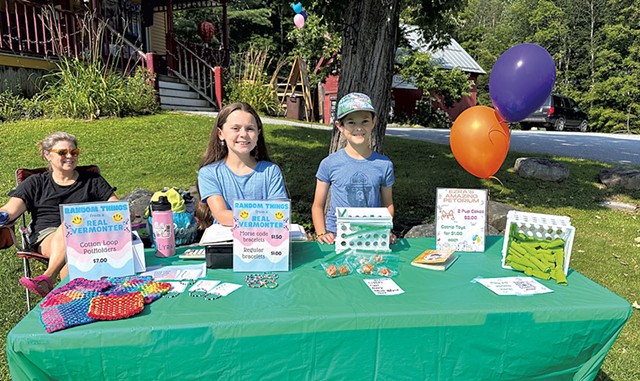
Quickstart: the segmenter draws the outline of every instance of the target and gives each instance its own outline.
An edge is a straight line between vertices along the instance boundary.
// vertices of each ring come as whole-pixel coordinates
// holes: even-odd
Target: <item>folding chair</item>
[[[25,277],[31,278],[31,273],[30,260],[36,260],[48,266],[49,259],[36,251],[32,250],[31,245],[28,239],[30,231],[27,226],[27,217],[28,211],[21,215],[21,224],[18,228],[20,233],[21,240],[21,244],[19,247],[15,239],[15,234],[12,230],[10,233],[0,231],[0,237],[3,233],[7,237],[9,233],[13,239],[13,245],[17,250],[17,257],[23,260],[23,271]],[[50,169],[42,167],[33,169],[23,168],[17,169],[15,173],[16,177],[16,183],[19,184],[31,175],[45,173]],[[88,165],[86,166],[78,166],[77,169],[80,170],[100,173],[98,166],[94,165]],[[25,289],[26,293],[27,312],[31,309],[30,295],[29,290]]]

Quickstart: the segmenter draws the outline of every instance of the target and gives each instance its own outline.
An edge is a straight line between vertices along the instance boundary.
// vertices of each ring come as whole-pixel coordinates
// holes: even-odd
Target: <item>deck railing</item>
[[[174,38],[173,43],[175,47],[175,55],[172,57],[175,64],[175,69],[170,67],[167,69],[184,81],[204,98],[212,104],[220,108],[222,104],[221,93],[221,72],[219,67],[214,68],[215,61],[211,64],[206,61],[184,43]],[[171,54],[168,50],[167,54]]]
[[[54,59],[62,56],[78,59],[87,58],[87,54],[101,54],[103,62],[128,72],[139,66],[152,70],[149,58],[142,50],[123,37],[123,33],[117,31],[105,22],[92,15],[89,10],[79,13],[59,9],[52,6],[39,4],[24,0],[15,0],[10,2],[4,0],[0,5],[0,52],[18,55]]]

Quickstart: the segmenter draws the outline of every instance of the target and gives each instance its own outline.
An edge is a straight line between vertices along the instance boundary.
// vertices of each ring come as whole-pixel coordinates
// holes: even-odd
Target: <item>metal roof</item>
[[[442,67],[448,69],[459,68],[465,72],[482,74],[486,74],[482,67],[464,50],[456,40],[452,38],[448,45],[441,49],[435,50],[431,50],[429,43],[425,42],[422,31],[417,26],[409,25],[401,25],[405,37],[409,43],[412,50],[431,54],[433,58],[439,61]]]

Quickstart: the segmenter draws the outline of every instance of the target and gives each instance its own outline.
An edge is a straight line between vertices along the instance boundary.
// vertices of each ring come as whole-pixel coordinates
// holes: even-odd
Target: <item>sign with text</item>
[[[471,252],[485,252],[485,233],[487,202],[487,191],[476,189],[462,189],[438,188],[436,204],[436,250],[451,249],[456,251]]]
[[[233,270],[240,272],[267,271],[290,271],[290,200],[235,200],[233,206],[234,221],[233,234]]]
[[[125,202],[94,202],[92,203],[64,204],[60,206],[62,219],[64,226],[67,250],[66,255],[70,279],[82,277],[88,279],[98,279],[103,276],[126,276],[135,274],[129,208],[129,204]]]

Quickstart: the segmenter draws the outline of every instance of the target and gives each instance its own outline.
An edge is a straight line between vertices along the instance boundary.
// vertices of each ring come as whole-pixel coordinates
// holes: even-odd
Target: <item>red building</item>
[[[468,108],[476,105],[477,95],[477,80],[479,75],[486,73],[482,68],[453,38],[445,48],[430,51],[429,45],[425,43],[421,32],[417,27],[409,26],[402,26],[404,34],[412,50],[430,53],[440,64],[442,69],[449,70],[459,68],[468,75],[474,86],[469,90],[470,95],[464,97],[451,107],[447,108],[443,101],[434,102],[433,106],[445,110],[452,122],[461,113]],[[416,103],[424,97],[423,90],[416,87],[410,82],[404,81],[400,75],[395,75],[392,84],[392,103],[394,107],[394,116],[402,115],[409,118],[417,112]],[[339,78],[336,74],[328,77],[321,90],[323,94],[321,101],[325,104],[319,109],[323,111],[322,120],[329,125],[333,122],[332,113],[337,102],[338,82]]]

